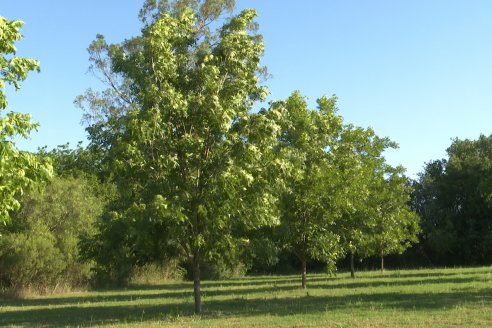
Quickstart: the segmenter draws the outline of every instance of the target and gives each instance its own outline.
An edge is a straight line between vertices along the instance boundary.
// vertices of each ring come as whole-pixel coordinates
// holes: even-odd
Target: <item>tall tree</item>
[[[342,179],[338,194],[343,196],[344,204],[341,218],[337,227],[337,232],[340,236],[340,240],[345,251],[349,254],[351,277],[355,279],[355,268],[354,261],[356,253],[360,259],[370,255],[370,241],[373,234],[371,227],[374,218],[371,199],[375,191],[371,188],[374,180],[380,170],[387,165],[382,153],[389,148],[397,148],[396,144],[388,139],[378,137],[372,129],[365,129],[348,125],[342,133],[339,144],[335,150],[337,159],[337,168]]]
[[[335,149],[342,130],[342,118],[336,114],[336,98],[330,98],[324,97],[318,100],[318,110],[309,109],[306,101],[299,92],[295,92],[283,103],[275,104],[283,106],[285,113],[281,124],[282,130],[279,141],[279,146],[282,150],[279,154],[290,161],[290,168],[287,180],[287,189],[282,198],[282,227],[285,246],[296,255],[301,263],[302,289],[307,287],[307,262],[312,259],[323,261],[332,266],[341,253],[339,237],[332,228],[340,214],[337,193],[339,178],[335,165],[334,153],[330,150]]]
[[[454,140],[447,150],[448,158],[428,163],[417,184],[413,199],[413,206],[422,218],[422,228],[421,241],[428,257],[433,264],[452,265],[490,264],[492,257],[492,243],[490,237],[492,230],[492,206],[490,201],[492,193],[492,136],[481,135],[477,140]]]
[[[118,123],[111,126],[105,125],[98,131],[110,131],[110,138],[91,139],[93,143],[100,141],[108,152],[120,196],[113,206],[112,217],[117,221],[132,220],[138,224],[151,223],[161,231],[159,235],[162,252],[171,251],[188,262],[193,271],[195,312],[201,313],[200,267],[204,260],[227,259],[233,256],[244,241],[237,236],[243,231],[277,223],[276,199],[270,189],[275,185],[274,176],[268,171],[276,164],[271,152],[277,138],[276,111],[272,110],[251,114],[250,110],[255,101],[264,99],[268,91],[259,85],[260,59],[263,52],[262,37],[251,30],[256,14],[253,10],[246,10],[228,19],[213,33],[208,27],[228,6],[229,1],[175,1],[172,7],[158,7],[157,13],[146,23],[141,36],[115,45],[106,46],[110,71],[124,81],[130,105],[122,115],[116,115]],[[96,42],[105,44],[100,36]]]
[[[52,167],[48,160],[31,153],[18,150],[14,142],[16,137],[22,137],[27,138],[32,130],[37,130],[39,124],[31,123],[31,115],[14,112],[10,112],[0,118],[0,223],[8,221],[10,217],[9,213],[19,209],[20,205],[16,197],[34,185],[36,181],[50,178],[52,174]],[[5,90],[6,85],[12,85],[16,91],[20,89],[20,83],[26,79],[29,72],[35,70],[39,70],[39,63],[34,59],[15,57],[16,51],[15,42],[22,38],[20,30],[23,25],[22,21],[16,20],[10,21],[0,15],[0,112],[5,110],[8,106]]]

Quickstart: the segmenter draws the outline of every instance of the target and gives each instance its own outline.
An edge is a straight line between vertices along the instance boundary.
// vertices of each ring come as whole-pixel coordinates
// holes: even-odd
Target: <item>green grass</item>
[[[178,327],[404,327],[492,327],[492,267],[477,268],[389,271],[383,274],[376,272],[360,272],[355,280],[344,273],[331,277],[320,274],[308,276],[308,290],[299,289],[300,276],[265,276],[223,281],[203,281],[203,298],[204,314],[199,317],[193,315],[192,283],[183,282],[167,283],[155,285],[137,285],[124,290],[76,293],[19,300],[0,299],[0,326],[109,326],[154,327],[167,326]]]

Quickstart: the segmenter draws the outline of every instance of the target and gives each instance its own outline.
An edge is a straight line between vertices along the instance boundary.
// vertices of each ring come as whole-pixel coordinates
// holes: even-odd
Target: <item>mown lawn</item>
[[[203,297],[204,313],[199,317],[193,315],[192,282],[172,282],[155,285],[139,285],[123,290],[78,293],[18,300],[0,299],[0,326],[14,327],[23,326],[104,326],[157,327],[161,326],[180,327],[398,327],[492,327],[492,267],[476,268],[391,271],[382,274],[375,272],[359,272],[357,279],[351,279],[348,274],[340,273],[334,277],[319,274],[308,276],[308,290],[299,289],[300,278],[296,276],[265,276],[223,281],[203,281]]]

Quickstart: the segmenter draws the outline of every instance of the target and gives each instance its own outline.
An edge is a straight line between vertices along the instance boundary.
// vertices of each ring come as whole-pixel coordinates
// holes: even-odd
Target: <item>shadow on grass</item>
[[[485,281],[487,272],[433,273],[400,274],[396,272],[379,277],[388,279],[372,279],[378,276],[363,277],[364,280],[319,276],[310,277],[306,294],[299,289],[300,280],[298,276],[278,277],[270,277],[225,281],[203,281],[204,320],[219,317],[247,317],[267,314],[281,316],[304,313],[314,314],[335,311],[346,311],[376,309],[391,309],[421,311],[456,307],[462,304],[486,306],[492,306],[492,288],[483,289],[463,288],[470,282]],[[0,326],[84,326],[104,324],[133,323],[151,321],[171,322],[178,317],[192,318],[193,314],[192,293],[192,284],[179,282],[154,285],[134,285],[124,290],[111,290],[83,295],[70,295],[66,297],[59,297],[17,300],[0,300]],[[423,290],[422,286],[434,284],[453,284],[454,291],[449,293],[426,292],[404,293],[382,291],[371,293],[363,292],[354,294],[337,296],[333,295],[335,290],[374,287],[397,286],[420,286],[414,290]],[[310,291],[324,290],[329,295],[317,296],[308,296]]]
[[[97,295],[71,296],[65,297],[25,299],[0,299],[0,306],[22,307],[25,306],[55,306],[62,305],[67,306],[72,305],[88,307],[98,303],[132,302],[136,302],[156,300],[181,301],[192,298],[192,284],[178,284],[148,285],[141,285],[147,288],[136,289],[136,285],[130,289],[126,289],[119,291],[115,290]],[[357,282],[357,280],[341,281],[336,284],[330,284],[330,280],[323,281],[322,277],[308,280],[308,291],[313,290],[319,290],[334,291],[338,289],[346,289],[403,286],[441,284],[449,283],[456,284],[462,284],[477,281],[477,279],[467,277],[455,278],[427,278],[420,280],[398,280]],[[218,285],[208,282],[202,282],[202,297],[208,297],[224,296],[237,297],[246,296],[255,297],[255,294],[266,293],[271,295],[277,292],[300,291],[300,284],[292,284],[286,285],[282,283],[285,279],[279,279],[279,284],[275,281],[268,281],[262,286],[234,285],[234,289],[229,286],[224,286],[228,289],[216,289]]]
[[[492,267],[490,267],[488,271],[483,269],[483,266],[474,271],[466,268],[466,271],[452,271],[448,272],[444,271],[438,271],[434,272],[430,271],[426,272],[410,272],[401,273],[397,271],[386,272],[382,274],[374,274],[368,277],[362,276],[361,278],[379,279],[390,278],[423,278],[432,277],[451,276],[474,275],[478,275],[485,274],[489,272],[492,273]],[[357,271],[356,274],[357,277]]]
[[[204,302],[205,313],[201,316],[203,320],[226,316],[245,317],[269,314],[279,316],[284,316],[303,313],[318,314],[333,311],[353,311],[359,308],[391,309],[419,311],[427,311],[435,309],[452,308],[461,304],[473,304],[492,305],[492,288],[478,291],[461,291],[450,293],[378,293],[337,296],[309,296],[274,298],[250,298],[238,297],[226,300],[212,300]],[[68,325],[83,326],[101,324],[131,323],[160,320],[165,321],[171,321],[179,317],[192,317],[192,302],[182,302],[167,304],[151,304],[119,305],[92,304],[88,306],[66,306],[58,308],[42,308],[23,310],[0,311],[0,326],[18,325],[23,326],[64,326]]]

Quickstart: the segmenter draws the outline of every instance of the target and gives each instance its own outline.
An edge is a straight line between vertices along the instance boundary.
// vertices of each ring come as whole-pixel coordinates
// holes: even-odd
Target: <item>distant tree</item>
[[[410,208],[410,198],[412,189],[408,180],[403,174],[404,170],[402,167],[394,168],[386,166],[384,170],[380,171],[373,183],[370,204],[370,212],[372,216],[371,224],[372,234],[370,250],[372,254],[380,257],[381,263],[381,272],[384,272],[384,257],[390,254],[400,254],[413,244],[418,242],[418,235],[420,232],[420,217]]]
[[[28,152],[17,150],[14,141],[16,137],[28,138],[30,131],[38,129],[38,124],[32,123],[30,115],[14,112],[10,112],[0,118],[0,223],[4,223],[9,220],[10,212],[18,210],[20,206],[17,197],[30,188],[38,181],[52,177],[52,168],[48,160]],[[5,90],[6,84],[12,85],[18,91],[20,87],[20,83],[26,79],[29,72],[33,70],[39,71],[39,64],[36,60],[25,58],[16,57],[16,48],[14,43],[22,38],[20,30],[24,22],[17,20],[10,21],[0,16],[0,112],[6,109],[8,105]]]
[[[334,163],[333,152],[328,150],[335,148],[342,129],[342,118],[336,114],[336,98],[328,98],[324,97],[318,100],[318,110],[309,109],[306,101],[299,92],[295,92],[284,102],[273,104],[284,109],[281,134],[279,139],[280,155],[289,160],[291,168],[286,183],[286,189],[281,202],[281,215],[283,243],[301,262],[302,288],[307,288],[307,262],[312,259],[323,261],[332,266],[341,253],[339,238],[333,228],[340,214],[337,193],[338,178]]]
[[[354,261],[356,253],[361,260],[371,255],[370,245],[373,234],[373,220],[375,219],[372,199],[375,192],[373,185],[374,180],[382,169],[387,166],[383,154],[386,149],[398,147],[387,138],[379,138],[372,129],[357,128],[350,125],[343,130],[340,139],[339,144],[334,151],[336,157],[337,169],[341,178],[338,194],[343,196],[342,215],[336,227],[336,231],[340,236],[340,241],[345,251],[349,254],[351,277],[355,279],[355,268]]]
[[[412,202],[413,206],[422,218],[422,228],[421,241],[431,261],[436,264],[453,265],[465,265],[488,264],[492,263],[492,240],[489,236],[492,232],[492,206],[491,202],[492,188],[492,136],[481,135],[478,140],[463,140],[455,139],[447,150],[448,158],[431,162],[427,164],[424,171],[420,176]]]
[[[52,161],[53,168],[56,176],[63,177],[83,177],[91,179],[93,178],[98,180],[101,184],[103,186],[109,187],[112,174],[111,170],[108,165],[108,160],[102,152],[94,152],[94,148],[90,147],[83,147],[81,142],[79,142],[76,147],[72,148],[69,143],[57,146],[56,148],[49,150],[45,147],[39,149],[38,154],[43,157],[49,157]],[[112,197],[113,193],[109,191],[108,197]]]
[[[101,228],[101,237],[110,235],[121,240],[121,258],[128,258],[130,263],[139,261],[137,245],[150,239],[131,226],[154,227],[155,245],[163,253],[169,253],[185,260],[192,269],[194,282],[195,312],[201,313],[200,266],[206,260],[227,260],[234,257],[239,247],[247,241],[238,237],[244,231],[278,223],[276,200],[271,189],[275,183],[275,177],[268,169],[277,165],[271,154],[278,129],[274,117],[279,114],[272,110],[250,114],[253,102],[264,99],[268,91],[259,85],[258,76],[261,72],[259,61],[264,49],[260,36],[253,31],[255,11],[246,10],[220,24],[217,20],[230,6],[231,1],[163,1],[161,6],[149,0],[148,5],[157,10],[145,24],[142,35],[116,45],[107,45],[101,36],[92,44],[98,55],[105,55],[104,60],[96,59],[96,63],[109,63],[98,67],[119,78],[125,92],[120,92],[118,86],[112,89],[126,104],[123,111],[91,126],[92,132],[91,144],[107,151],[119,195],[107,217],[108,224]],[[217,32],[212,32],[208,27],[213,21],[220,25]],[[103,254],[92,246],[91,253]],[[104,242],[92,244],[104,246]]]
[[[366,256],[374,234],[371,223],[374,218],[370,200],[373,195],[373,180],[381,168],[386,166],[382,153],[389,147],[397,147],[390,139],[377,137],[373,130],[343,124],[342,117],[336,114],[336,98],[322,98],[318,100],[318,110],[309,110],[306,101],[300,94],[296,92],[284,102],[275,104],[284,107],[281,136],[279,140],[280,155],[289,160],[290,166],[286,184],[287,188],[281,203],[284,244],[298,257],[302,267],[302,287],[307,288],[306,267],[309,260],[319,260],[327,263],[329,268],[334,268],[336,260],[348,252],[351,256],[353,269],[353,256],[358,250]]]

